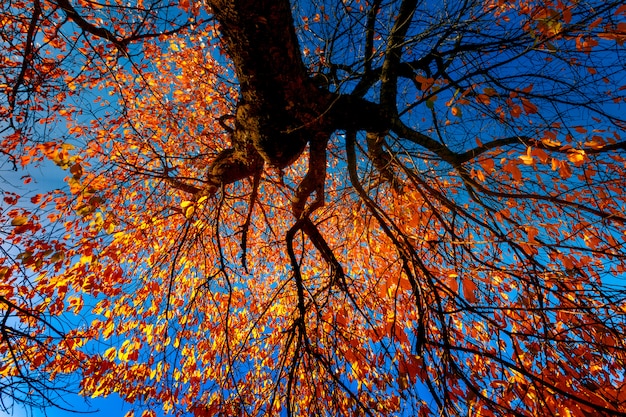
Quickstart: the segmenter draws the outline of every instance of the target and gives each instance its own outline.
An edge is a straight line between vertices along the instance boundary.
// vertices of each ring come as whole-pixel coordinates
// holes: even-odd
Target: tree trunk
[[[360,99],[337,95],[316,86],[309,76],[303,63],[288,0],[207,0],[219,24],[223,45],[233,62],[240,87],[240,94],[232,137],[233,150],[228,150],[215,161],[209,171],[209,182],[216,186],[237,181],[260,171],[265,162],[281,169],[294,162],[303,151],[308,141],[320,141],[326,143],[331,133],[338,129],[352,127],[354,123],[365,126],[375,124],[378,130],[382,130],[377,106]]]

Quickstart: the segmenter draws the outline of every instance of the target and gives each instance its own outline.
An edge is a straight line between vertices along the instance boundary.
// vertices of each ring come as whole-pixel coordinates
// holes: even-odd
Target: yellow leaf
[[[24,216],[19,216],[12,219],[11,224],[13,226],[21,226],[27,223],[28,221],[28,217]]]
[[[568,158],[572,163],[577,164],[578,164],[584,161],[585,157],[585,150],[573,149],[568,152]]]
[[[0,267],[0,280],[5,280],[5,277],[8,277],[10,271],[8,267],[4,266],[2,267]]]
[[[108,339],[112,334],[114,330],[115,326],[113,321],[111,319],[106,325],[102,333],[105,339]]]
[[[91,396],[91,398],[96,398],[103,395],[105,392],[105,390],[100,386],[95,390]]]
[[[112,348],[107,349],[104,354],[104,357],[109,360],[112,361],[115,359],[116,353],[116,348],[114,347],[110,347]]]
[[[541,141],[545,146],[552,147],[556,147],[561,145],[561,142],[557,140],[554,140],[550,138],[542,138]]]
[[[84,264],[86,265],[91,263],[92,261],[92,256],[90,256],[84,255],[80,257],[79,264]]]
[[[585,143],[584,145],[592,149],[597,150],[601,149],[606,145],[600,140],[594,139],[594,140],[586,142]]]
[[[68,297],[69,306],[67,307],[67,311],[72,311],[76,314],[78,314],[83,307],[84,303],[82,297],[79,297],[72,296]]]
[[[532,149],[531,147],[527,147],[527,151],[525,155],[520,156],[519,159],[521,159],[524,164],[528,165],[532,165],[534,162],[534,160],[532,156]]]
[[[118,353],[118,358],[122,361],[126,362],[128,361],[128,357],[130,353],[130,349],[129,348],[130,342],[129,340],[125,340],[120,348],[119,352]]]

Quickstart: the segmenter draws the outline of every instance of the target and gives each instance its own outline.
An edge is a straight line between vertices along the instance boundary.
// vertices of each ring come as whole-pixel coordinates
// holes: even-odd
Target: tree
[[[179,415],[626,415],[625,287],[626,255],[626,166],[624,132],[626,8],[620,1],[465,0],[456,2],[356,0],[208,0],[204,3],[156,1],[145,3],[23,0],[2,4],[2,154],[10,168],[57,165],[66,172],[66,188],[44,191],[4,192],[2,264],[0,372],[3,399],[62,405],[57,389],[77,387],[86,398],[117,393],[148,417],[159,409]]]

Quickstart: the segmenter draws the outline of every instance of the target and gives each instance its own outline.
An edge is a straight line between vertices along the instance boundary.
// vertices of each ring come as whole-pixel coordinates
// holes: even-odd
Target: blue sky
[[[69,415],[93,417],[122,417],[130,410],[129,405],[114,396],[103,398],[89,399],[88,401],[82,397],[75,395],[68,395],[63,399],[74,408],[77,414],[70,413],[66,411],[51,407],[44,410],[40,410],[36,409],[30,410],[25,409],[19,405],[14,406],[13,415],[0,411],[0,417],[64,417]],[[66,405],[67,409],[71,407]]]

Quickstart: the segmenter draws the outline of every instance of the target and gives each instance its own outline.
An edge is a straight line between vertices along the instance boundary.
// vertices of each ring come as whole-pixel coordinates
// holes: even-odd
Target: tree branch
[[[81,16],[75,8],[70,4],[69,0],[55,0],[58,5],[72,21],[78,25],[82,30],[100,38],[107,40],[115,45],[121,52],[126,53],[127,49],[126,44],[114,34],[105,28],[96,26],[89,22]]]
[[[29,24],[26,38],[24,46],[24,51],[22,64],[19,73],[8,97],[9,106],[11,113],[14,111],[19,88],[24,82],[25,76],[32,59],[35,34],[38,26],[38,22],[42,12],[40,0],[34,0],[33,11]]]
[[[383,63],[381,75],[381,85],[380,102],[384,111],[388,111],[393,115],[397,114],[396,98],[397,92],[397,73],[399,64],[401,59],[404,40],[417,5],[417,0],[403,0],[401,4],[397,17],[388,39],[385,59]]]

